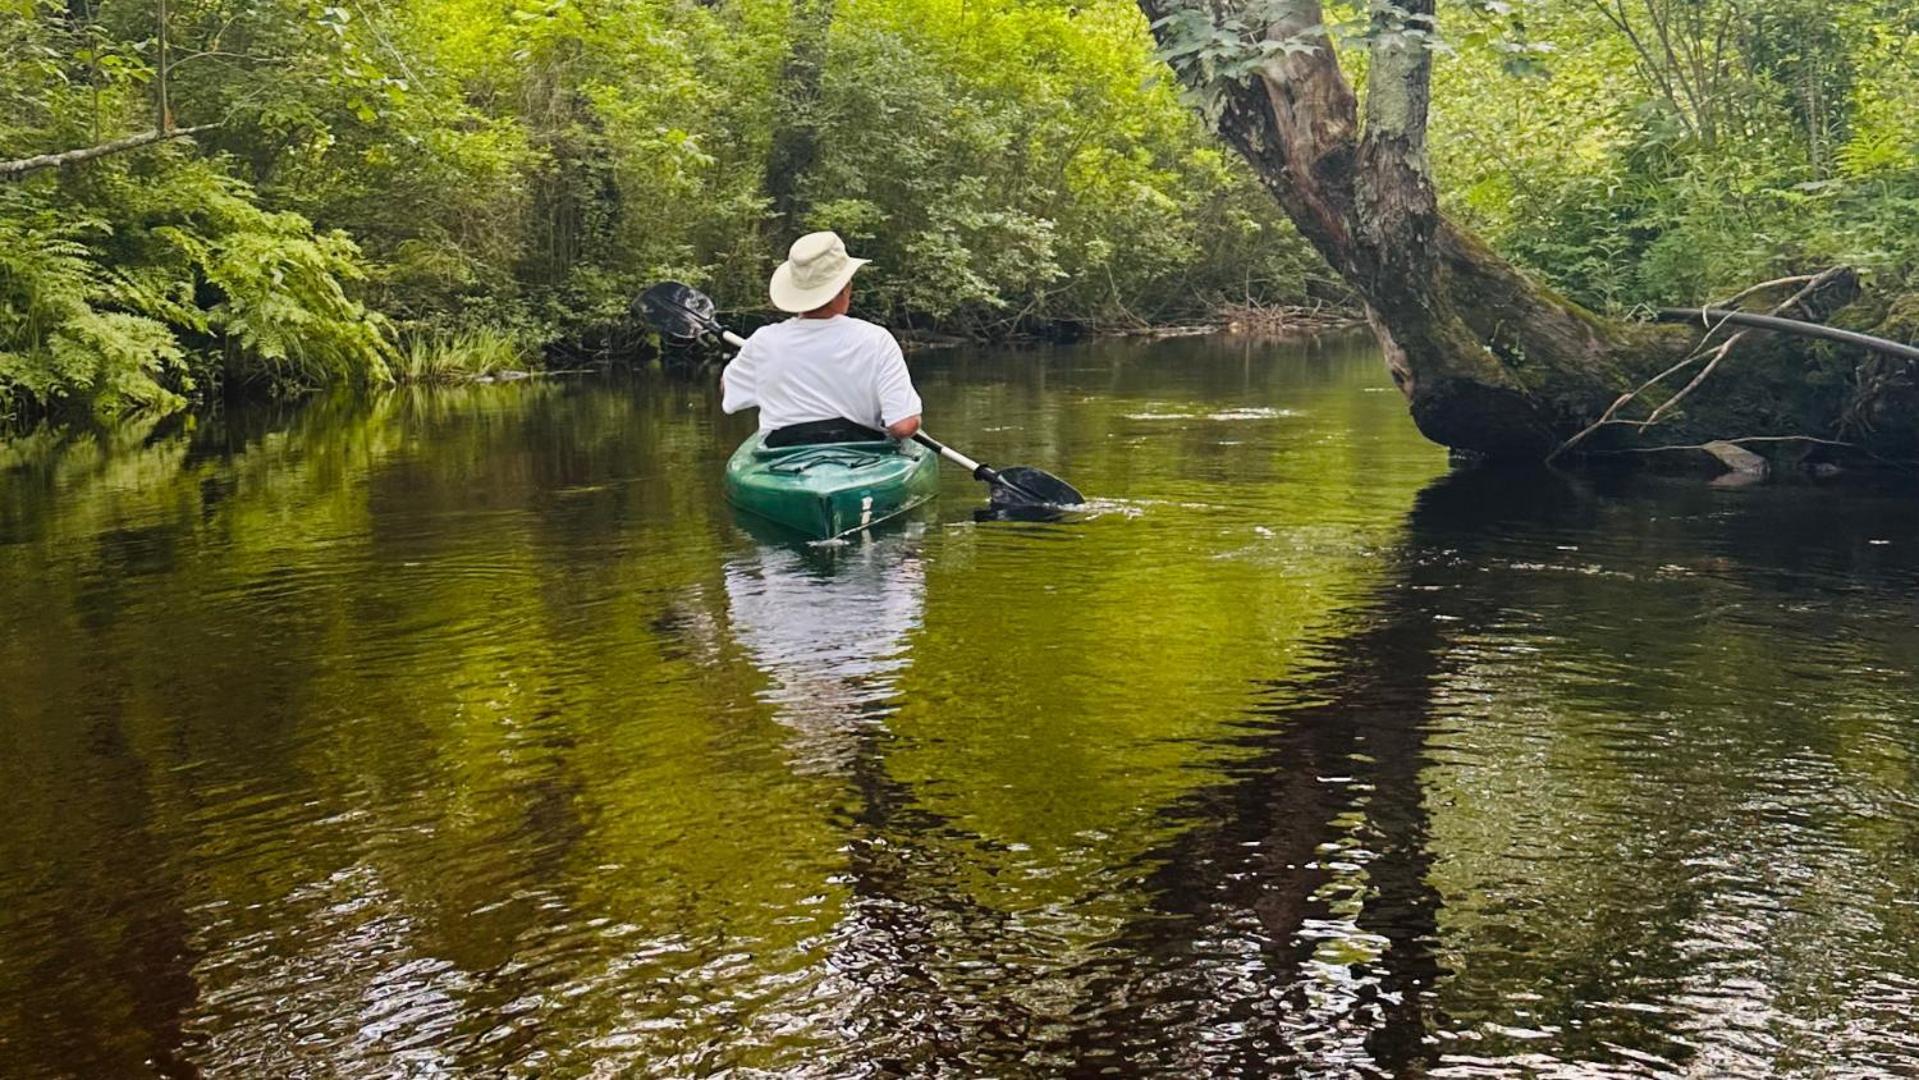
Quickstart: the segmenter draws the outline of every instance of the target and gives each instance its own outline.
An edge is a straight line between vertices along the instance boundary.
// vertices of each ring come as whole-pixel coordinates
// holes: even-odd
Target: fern
[[[156,155],[149,166],[97,162],[79,183],[22,185],[0,191],[0,410],[84,403],[108,415],[140,408],[176,408],[213,373],[302,385],[391,381],[392,333],[386,321],[350,295],[348,286],[366,277],[357,247],[342,234],[318,234],[304,216],[262,210],[249,186],[204,160]]]

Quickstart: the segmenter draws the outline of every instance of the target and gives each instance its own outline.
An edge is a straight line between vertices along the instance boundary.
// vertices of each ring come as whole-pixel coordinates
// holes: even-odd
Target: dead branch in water
[[[1780,436],[1748,436],[1714,440],[1712,442],[1739,445],[1752,443],[1801,442],[1857,450],[1857,444],[1827,438],[1803,435],[1784,435]],[[1635,453],[1639,454],[1687,450],[1705,450],[1709,444],[1680,444],[1645,447],[1630,447],[1601,453],[1610,454]]]
[[[1709,325],[1698,346],[1688,355],[1631,391],[1618,397],[1597,420],[1559,445],[1545,460],[1550,463],[1603,427],[1614,425],[1635,427],[1642,431],[1655,424],[1706,381],[1736,346],[1752,332],[1748,327],[1734,333],[1710,352],[1705,351],[1706,343],[1728,323],[1724,318]],[[1799,290],[1771,310],[1770,314],[1778,316],[1800,305],[1824,286],[1849,270],[1844,267],[1833,267],[1817,274],[1782,278],[1755,285],[1712,307],[1723,308],[1765,290],[1795,284],[1802,285]],[[1679,391],[1658,405],[1643,420],[1623,420],[1616,418],[1619,410],[1659,383],[1703,359],[1705,366]]]
[[[1361,325],[1365,319],[1354,311],[1317,302],[1311,307],[1291,305],[1269,305],[1245,301],[1224,304],[1215,309],[1216,318],[1223,322],[1229,331],[1256,334],[1285,334],[1319,332]]]

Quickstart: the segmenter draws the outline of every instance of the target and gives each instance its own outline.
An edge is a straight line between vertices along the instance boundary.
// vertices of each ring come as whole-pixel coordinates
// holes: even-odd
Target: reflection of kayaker
[[[908,637],[923,621],[924,573],[914,536],[898,536],[887,542],[866,543],[828,552],[789,545],[763,544],[725,566],[724,579],[732,634],[769,683],[757,696],[773,708],[776,720],[797,732],[793,747],[798,765],[805,771],[844,773],[859,751],[858,733],[879,724],[896,692],[895,679],[908,662]]]

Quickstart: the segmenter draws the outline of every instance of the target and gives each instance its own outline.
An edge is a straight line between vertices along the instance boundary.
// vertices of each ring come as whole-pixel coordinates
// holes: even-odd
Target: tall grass
[[[419,332],[405,338],[394,373],[396,382],[414,384],[469,382],[510,370],[526,370],[535,360],[536,354],[511,333],[493,328],[477,327],[453,331]]]

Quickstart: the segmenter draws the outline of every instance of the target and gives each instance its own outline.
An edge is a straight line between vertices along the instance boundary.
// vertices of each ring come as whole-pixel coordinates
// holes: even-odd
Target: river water
[[[915,358],[932,431],[988,461],[1051,467],[1098,499],[1064,523],[975,522],[979,488],[950,469],[936,509],[854,544],[806,547],[742,527],[720,496],[719,465],[751,421],[717,413],[708,379],[664,374],[399,393],[19,440],[0,448],[0,1075],[303,1077],[712,1075],[1914,1075],[1919,1048],[1919,503],[1903,495],[1456,470],[1414,431],[1368,342],[1281,345],[1199,340]]]

